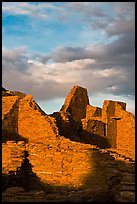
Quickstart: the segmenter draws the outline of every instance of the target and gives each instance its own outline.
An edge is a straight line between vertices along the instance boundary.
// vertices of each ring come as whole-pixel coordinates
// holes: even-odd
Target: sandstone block
[[[87,90],[85,88],[78,86],[74,86],[71,90],[69,94],[67,96],[65,100],[64,104],[61,109],[61,111],[70,113],[75,120],[79,121],[83,118],[86,117],[86,108],[89,103],[88,95],[87,94]]]
[[[104,123],[101,121],[89,119],[82,119],[82,123],[83,129],[84,130],[90,133],[95,135],[104,136],[104,131],[105,133],[104,129],[105,131],[105,123]]]
[[[124,154],[128,155],[133,158],[135,158],[135,118],[133,114],[129,112],[126,111],[126,103],[122,102],[109,100],[105,100],[103,105],[102,112],[102,120],[106,125],[106,135],[111,146],[111,147],[119,149]]]
[[[98,107],[90,106],[92,105],[87,105],[86,112],[86,119],[89,120],[87,119],[92,119],[92,117],[101,117],[102,113],[102,109]]]

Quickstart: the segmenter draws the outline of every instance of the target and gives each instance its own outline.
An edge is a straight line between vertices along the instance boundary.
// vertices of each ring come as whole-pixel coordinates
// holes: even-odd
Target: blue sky
[[[31,93],[36,101],[46,113],[51,113],[60,109],[67,94],[74,85],[79,85],[87,88],[91,105],[102,107],[103,101],[109,99],[127,102],[127,110],[134,113],[135,105],[135,64],[134,60],[135,48],[135,6],[134,2],[31,2],[3,2],[2,7],[2,85],[9,90],[17,90],[26,93]]]

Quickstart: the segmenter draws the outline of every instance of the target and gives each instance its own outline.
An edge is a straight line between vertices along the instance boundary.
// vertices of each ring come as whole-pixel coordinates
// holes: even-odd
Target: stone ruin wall
[[[33,100],[31,95],[27,95],[27,96],[23,98],[19,101],[19,105],[18,124],[18,133],[29,140],[29,142],[34,142],[48,140],[53,140],[59,133],[58,134],[58,129],[55,122],[55,119],[42,112],[37,105]]]
[[[104,138],[105,134],[105,123],[101,121],[102,111],[102,109],[98,107],[90,106],[92,105],[87,105],[86,110],[86,117],[81,120],[82,122],[82,126],[85,131],[94,135],[103,136]]]
[[[18,138],[23,140],[27,139],[31,141],[43,140],[45,139],[45,140],[49,139],[51,140],[59,134],[57,124],[56,126],[55,119],[49,116],[43,112],[33,100],[31,95],[28,95],[20,99],[18,96],[10,96],[2,97],[2,121],[3,139],[4,141],[9,140],[18,140],[17,136]]]
[[[105,100],[103,104],[102,113],[102,120],[105,124],[106,128],[105,127],[106,133],[106,135],[108,139],[108,141],[111,147],[116,148],[117,148],[116,141],[117,130],[116,123],[116,119],[115,121],[112,117],[116,116],[115,115],[115,101],[107,100]]]
[[[14,139],[16,138],[16,134],[18,134],[18,111],[19,101],[17,96],[5,96],[7,97],[2,97],[2,141],[6,141],[5,140],[4,138],[6,137],[9,139],[7,140]]]
[[[104,123],[101,121],[93,119],[87,119],[89,120],[85,119],[82,119],[82,124],[83,130],[84,130],[88,133],[90,133],[96,136],[100,136],[102,137],[106,136],[104,135],[105,131],[104,132],[105,127],[105,123]]]
[[[102,109],[98,107],[90,106],[92,105],[87,105],[86,110],[86,119],[89,120],[87,119],[92,119],[94,117],[98,117],[98,120],[100,118],[101,120],[102,113]]]
[[[89,144],[82,144],[77,142],[73,142],[70,140],[62,137],[58,141],[51,143],[45,143],[41,142],[37,143],[27,143],[26,145],[22,142],[15,143],[14,141],[9,141],[3,144],[2,148],[3,152],[2,165],[2,171],[4,175],[11,175],[11,173],[16,176],[18,169],[20,169],[23,162],[24,156],[24,151],[28,151],[29,155],[28,157],[29,161],[32,166],[32,169],[28,169],[28,173],[33,172],[40,182],[44,183],[45,185],[66,186],[74,187],[78,187],[82,186],[87,179],[87,175],[93,171],[94,173],[94,162],[91,166],[92,157],[89,149],[93,146]],[[30,185],[29,178],[27,182],[29,186]],[[32,188],[33,190],[33,185]]]
[[[111,147],[123,150],[125,149],[125,152],[130,154],[134,157],[134,149],[135,120],[134,116],[126,111],[126,104],[122,102],[117,102],[109,100],[105,100],[102,109],[97,107],[91,106],[89,102],[86,89],[81,87],[74,86],[66,98],[65,102],[60,111],[56,113],[49,115],[45,114],[33,100],[31,95],[23,96],[2,96],[3,108],[3,124],[2,129],[5,130],[7,127],[7,131],[13,132],[13,136],[16,133],[32,142],[36,142],[38,138],[43,141],[52,140],[54,136],[55,140],[59,134],[64,135],[68,137],[72,135],[74,136],[80,133],[77,131],[82,131],[81,127],[85,132],[100,136],[107,139]],[[79,107],[82,103],[82,108]],[[2,135],[4,136],[4,130]]]
[[[117,101],[105,100],[103,105],[102,114],[102,121],[106,123],[106,135],[111,146],[112,147],[121,150],[122,153],[126,155],[135,159],[135,118],[133,114],[126,111],[126,103],[121,102]]]
[[[27,145],[27,149],[29,153],[30,153],[29,158],[30,161],[33,166],[32,170],[40,180],[42,182],[49,185],[67,186],[78,187],[82,186],[84,182],[84,178],[86,179],[88,173],[92,170],[91,163],[92,158],[86,153],[90,152],[88,150],[89,147],[90,149],[90,145],[86,145],[76,142],[72,142],[71,140],[61,137],[58,141],[53,144],[44,144],[46,143],[37,144],[31,143]]]
[[[9,165],[11,171],[15,171],[16,175],[18,175],[16,168],[21,170],[24,158],[24,145],[26,150],[29,151],[29,162],[33,169],[28,169],[26,168],[29,175],[25,181],[23,174],[20,180],[24,180],[26,184],[31,190],[28,192],[24,191],[25,187],[20,184],[19,187],[8,188],[3,194],[3,202],[41,202],[53,202],[51,201],[60,202],[83,202],[88,201],[92,202],[96,201],[122,202],[135,202],[134,183],[134,163],[129,164],[125,159],[118,158],[118,154],[111,152],[113,156],[107,152],[107,150],[100,149],[92,145],[73,142],[68,139],[61,137],[59,142],[60,146],[48,147],[42,142],[36,145],[35,143],[29,143],[25,145],[20,141],[16,143],[12,141],[3,144],[3,153],[5,156],[5,165],[3,165],[3,170],[9,171]],[[36,177],[37,181],[44,182],[45,188],[45,192],[38,188],[35,184],[34,179],[30,174]],[[122,159],[126,164],[125,166],[118,161]],[[52,186],[52,192],[49,191],[49,186]],[[118,163],[120,164],[120,168],[118,171],[117,167]],[[12,162],[7,164],[7,159]],[[114,193],[114,197],[112,197],[112,192]],[[120,174],[122,169],[122,175]],[[122,176],[122,180],[118,180],[121,178]],[[59,187],[61,188],[59,192]]]
[[[8,172],[16,172],[17,170],[17,168],[21,167],[22,162],[23,160],[25,148],[25,146],[24,142],[20,141],[16,143],[15,141],[7,141],[6,143],[2,143],[2,173],[6,175],[10,173]]]
[[[133,114],[129,112],[128,112],[124,109],[118,104],[117,104],[116,108],[116,112],[115,114],[119,116],[120,120],[117,120],[117,140],[116,138],[117,144],[117,149],[121,150],[121,152],[122,152],[130,157],[135,159],[135,118]]]
[[[135,118],[133,114],[126,111],[126,103],[122,102],[109,100],[105,100],[102,108],[94,107],[90,105],[87,105],[86,116],[86,117],[81,120],[82,122],[83,130],[85,130],[90,133],[94,135],[105,136],[110,146],[110,147],[114,148],[118,150],[124,154],[135,159]]]
[[[74,86],[71,90],[69,94],[67,96],[65,100],[64,104],[61,109],[61,111],[70,113],[73,118],[77,121],[79,121],[86,116],[86,108],[89,103],[89,101],[87,93],[87,89],[77,86]]]
[[[77,133],[78,124],[77,123],[73,118],[70,113],[62,111],[58,111],[60,112],[55,112],[52,114],[49,115],[53,118],[55,118],[57,126],[59,131],[59,135],[62,136],[69,137],[67,138],[76,137]]]
[[[28,95],[19,100],[19,109],[17,104],[18,98],[15,96],[3,97],[3,110],[7,109],[4,107],[9,107],[10,110],[14,110],[18,119],[18,127],[13,128],[13,132],[18,129],[18,134],[30,140],[25,146],[26,149],[29,153],[29,157],[30,162],[33,166],[33,171],[41,181],[51,184],[56,184],[65,185],[69,183],[71,185],[82,185],[82,181],[91,170],[92,172],[92,157],[86,155],[89,155],[88,150],[92,145],[84,144],[72,141],[71,140],[59,135],[59,131],[57,125],[57,117],[52,117],[45,114],[40,110],[36,103],[32,100],[32,96]],[[134,116],[125,110],[125,103],[122,103],[110,101],[105,101],[102,110],[97,107],[93,107],[88,104],[88,100],[86,100],[84,104],[84,109],[81,109],[78,115],[79,109],[75,109],[78,111],[73,113],[73,120],[78,120],[82,121],[83,129],[91,133],[108,139],[108,141],[112,141],[112,147],[120,149],[125,153],[131,157],[134,157]],[[67,109],[62,108],[60,112],[64,121],[68,120],[69,116],[71,112],[79,102],[75,103],[73,98],[73,107],[71,102],[69,107],[69,104],[67,98],[63,107],[67,107]],[[9,171],[10,165],[5,164],[7,159],[13,161],[13,158],[10,156],[12,151],[8,153],[6,151],[12,148],[8,145],[3,148],[3,156],[2,163],[4,164],[3,168]],[[12,121],[12,114],[5,120],[4,113],[10,112],[3,111],[3,124],[7,124],[6,121]],[[74,93],[76,100],[79,87],[75,87],[71,96],[69,94],[69,102]],[[21,164],[19,162],[15,165],[16,161],[13,166],[17,166]],[[9,105],[9,101],[13,101],[10,106]],[[105,130],[106,124],[108,125],[107,130]],[[83,99],[79,96],[81,103]],[[18,147],[18,143],[13,145]],[[9,123],[14,127],[13,123]],[[116,119],[121,118],[121,121]],[[111,122],[115,120],[115,123]]]
[[[135,118],[133,114],[129,114],[126,110],[126,103],[118,101],[106,100],[104,101],[102,109],[98,107],[91,106],[88,99],[87,90],[81,87],[76,86],[72,88],[72,89],[66,98],[64,104],[61,109],[61,111],[65,114],[69,114],[73,117],[74,121],[79,122],[78,125],[82,132],[83,130],[85,134],[93,135],[98,136],[100,137],[98,138],[103,138],[98,140],[98,144],[104,142],[105,137],[110,147],[117,149],[122,150],[125,154],[134,158],[135,153],[135,148],[134,144],[135,138]],[[122,132],[124,132],[124,136],[122,137],[121,138]],[[82,130],[81,128],[82,125]]]

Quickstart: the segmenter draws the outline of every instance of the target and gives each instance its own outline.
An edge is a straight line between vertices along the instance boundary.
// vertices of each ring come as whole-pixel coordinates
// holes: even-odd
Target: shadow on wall
[[[22,136],[17,133],[12,131],[8,131],[7,129],[2,129],[2,142],[4,143],[8,141],[16,141],[16,142],[20,141],[24,141],[26,144],[28,141],[28,139]]]
[[[117,170],[117,165],[122,165],[124,169],[126,164],[121,161],[115,161],[116,163],[113,168],[108,168],[109,163],[113,160],[112,156],[104,153],[100,153],[97,149],[90,149],[91,166],[91,170],[87,176],[83,178],[83,185],[76,188],[68,185],[65,186],[51,185],[45,182],[45,183],[41,182],[40,180],[32,170],[32,166],[27,157],[30,155],[25,150],[25,156],[21,168],[17,170],[16,175],[13,171],[7,176],[3,174],[2,177],[2,191],[4,192],[7,188],[17,186],[23,187],[26,192],[33,190],[43,190],[45,193],[45,199],[46,201],[46,196],[50,194],[50,198],[52,198],[52,201],[60,201],[71,202],[108,202],[117,202],[116,199],[119,195],[120,192],[119,185],[121,181],[121,174]],[[45,168],[46,170],[46,165]]]
[[[93,134],[85,130],[80,130],[80,131],[78,130],[76,134],[72,134],[72,131],[69,135],[64,132],[65,133],[61,135],[65,137],[65,138],[69,138],[72,141],[80,142],[85,144],[89,144],[96,145],[100,148],[107,148],[111,147],[110,145],[107,137],[98,135],[97,134]]]
[[[30,162],[29,161],[28,157],[29,155],[28,151],[24,151],[24,158],[22,164],[20,168],[18,168],[16,172],[12,171],[10,171],[8,175],[4,174],[2,174],[2,191],[4,192],[7,188],[11,187],[18,186],[22,187],[26,191],[37,189],[39,189],[38,190],[42,188],[42,184],[38,178],[32,170],[32,166]]]
[[[89,132],[84,130],[83,132],[76,135],[70,135],[69,137],[65,135],[63,136],[67,138],[68,138],[72,141],[80,142],[85,144],[89,144],[96,145],[100,148],[104,148],[103,149],[111,147],[107,139],[107,138],[104,137],[99,135],[93,134]]]
[[[73,119],[73,118],[69,113],[59,112],[55,112],[52,114],[49,115],[57,120],[56,121],[59,131],[59,135],[66,137],[64,138],[69,138],[70,140],[79,142],[87,144],[91,144],[96,145],[101,148],[106,148],[110,147],[110,145],[106,136],[101,136],[96,134],[92,134],[92,133],[86,130],[83,130],[82,123],[81,121],[77,121]],[[104,135],[105,133],[105,127],[104,129]]]
[[[105,136],[101,136],[96,134],[93,134],[85,130],[83,130],[82,133],[79,134],[79,136],[81,140],[80,142],[87,144],[97,145],[99,148],[103,148],[103,149],[111,147],[110,146],[110,145],[106,137]]]

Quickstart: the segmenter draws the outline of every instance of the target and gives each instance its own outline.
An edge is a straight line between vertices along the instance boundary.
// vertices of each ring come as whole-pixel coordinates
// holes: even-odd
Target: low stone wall
[[[22,162],[17,163],[16,167],[20,167],[22,170],[20,176],[20,182],[17,184],[13,182],[11,186],[7,186],[2,195],[3,199],[3,202],[41,202],[63,202],[104,202],[135,202],[135,166],[133,161],[114,151],[114,149],[100,149],[96,146],[87,144],[82,144],[78,142],[73,142],[62,137],[56,143],[51,145],[43,143],[32,143],[26,144],[25,152],[28,152],[28,158]],[[9,150],[10,160],[8,171],[12,166],[15,156],[17,160],[21,157],[20,150],[24,151],[24,147],[23,143],[13,143],[9,142],[4,144],[4,151]],[[39,188],[34,181],[44,184]],[[15,153],[14,158],[12,157],[12,153]],[[29,176],[31,172],[34,176]],[[29,187],[27,191],[25,189]]]
[[[7,141],[6,143],[2,143],[2,173],[6,175],[8,175],[10,171],[11,172],[16,172],[17,170],[17,168],[21,167],[22,162],[24,157],[25,145],[23,141],[19,141],[17,144],[15,141]]]
[[[27,149],[29,153],[29,157],[28,157],[33,167],[32,169],[33,171],[40,180],[42,182],[46,183],[46,184],[62,186],[65,185],[76,187],[80,187],[83,183],[84,176],[85,177],[86,177],[88,173],[92,171],[91,159],[88,155],[88,148],[92,146],[84,144],[82,144],[77,142],[73,142],[68,139],[61,137],[60,139],[53,144],[44,144],[46,143],[37,144],[31,143],[27,145]]]

